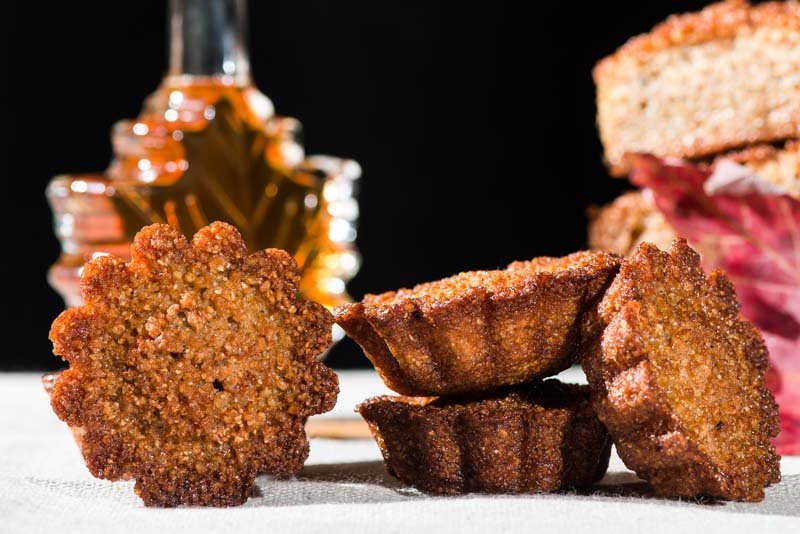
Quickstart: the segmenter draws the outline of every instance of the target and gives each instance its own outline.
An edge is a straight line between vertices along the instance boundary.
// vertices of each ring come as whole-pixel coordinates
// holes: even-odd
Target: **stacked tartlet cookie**
[[[359,406],[359,412],[367,420],[384,456],[389,471],[403,481],[431,493],[553,491],[561,488],[588,485],[604,476],[612,442],[591,408],[588,387],[541,380],[556,374],[577,362],[586,343],[598,335],[597,303],[619,268],[620,259],[611,253],[581,252],[562,258],[539,258],[526,262],[516,262],[504,270],[465,272],[442,280],[379,295],[367,295],[363,301],[338,308],[335,319],[363,349],[388,387],[405,396],[372,398]]]
[[[668,497],[709,496],[755,502],[764,498],[764,487],[780,480],[779,458],[769,441],[779,430],[776,404],[764,381],[769,358],[760,332],[741,316],[733,287],[721,270],[706,276],[696,253],[682,240],[676,240],[668,252],[645,243],[626,261],[610,253],[582,252],[561,258],[542,258],[512,264],[506,270],[466,272],[446,279],[380,295],[368,295],[363,302],[339,307],[335,320],[360,344],[388,386],[406,396],[370,398],[358,407],[380,447],[390,474],[426,492],[451,494],[475,491],[501,493],[550,491],[588,485],[604,477],[613,440],[622,461],[651,485],[656,494]],[[566,385],[554,379],[542,381],[580,360],[590,386]]]

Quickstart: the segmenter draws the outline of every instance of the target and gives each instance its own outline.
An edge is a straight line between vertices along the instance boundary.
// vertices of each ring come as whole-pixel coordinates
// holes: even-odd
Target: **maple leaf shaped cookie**
[[[303,419],[332,409],[339,389],[336,374],[315,359],[331,342],[332,317],[320,304],[297,299],[298,276],[295,261],[282,250],[268,249],[249,255],[238,231],[226,223],[214,223],[197,232],[190,244],[179,232],[164,224],[145,227],[134,238],[131,263],[107,255],[87,263],[81,280],[85,306],[64,311],[53,323],[50,335],[56,353],[69,362],[70,368],[56,381],[50,400],[56,415],[76,430],[86,465],[94,476],[110,480],[136,479],[135,490],[147,506],[205,505],[226,506],[241,504],[250,496],[257,473],[295,473],[309,454]]]
[[[599,305],[599,319],[604,327],[581,361],[591,388],[595,411],[613,438],[618,454],[628,468],[652,485],[657,495],[671,497],[693,497],[703,495],[732,500],[759,501],[764,498],[764,487],[780,481],[780,460],[769,440],[779,432],[777,406],[763,379],[769,365],[768,354],[759,330],[741,316],[734,288],[721,270],[705,275],[698,255],[683,239],[676,239],[667,253],[646,242],[624,264]]]

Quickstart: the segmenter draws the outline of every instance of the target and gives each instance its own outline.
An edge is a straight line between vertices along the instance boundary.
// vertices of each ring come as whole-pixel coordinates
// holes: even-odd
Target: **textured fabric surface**
[[[766,490],[766,499],[760,503],[696,502],[658,499],[613,454],[608,474],[601,483],[588,491],[545,495],[503,496],[428,497],[406,487],[385,473],[377,446],[370,440],[312,440],[309,460],[301,473],[290,479],[258,478],[256,495],[242,507],[227,509],[146,509],[133,491],[133,482],[111,482],[94,479],[86,469],[66,427],[53,415],[37,374],[0,374],[0,532],[175,532],[349,532],[413,533],[418,532],[621,532],[645,530],[653,532],[790,532],[800,528],[800,457],[787,457],[782,460],[783,482]],[[353,406],[364,398],[388,392],[372,372],[340,372],[342,394],[338,406],[327,417],[355,416]],[[560,377],[567,381],[581,379],[572,369]]]

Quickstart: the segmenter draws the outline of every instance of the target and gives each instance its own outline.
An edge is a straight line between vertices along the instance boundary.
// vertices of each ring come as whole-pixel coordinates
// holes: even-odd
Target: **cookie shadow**
[[[295,506],[317,504],[347,504],[397,502],[417,498],[423,494],[404,485],[386,472],[383,461],[356,462],[312,465],[304,467],[297,475],[289,477],[277,477],[261,476],[257,478],[255,492],[245,506]]]
[[[428,499],[480,498],[483,494],[477,493],[468,495],[447,497],[426,495],[400,482],[386,471],[383,461],[367,461],[310,465],[303,468],[297,475],[289,477],[277,477],[263,476],[258,477],[254,494],[244,506],[251,507],[278,506],[297,506],[323,504],[350,504],[383,503]],[[600,482],[585,488],[558,492],[549,495],[602,501],[657,502],[664,506],[687,507],[700,507],[706,510],[723,510],[733,512],[800,517],[800,475],[786,475],[781,483],[766,488],[766,499],[758,503],[733,502],[720,500],[708,497],[673,499],[658,496],[647,483],[638,478],[631,472],[609,472]],[[510,495],[495,495],[496,498],[526,498],[524,494]],[[537,498],[537,494],[530,494],[529,498]],[[548,494],[538,495],[547,498]]]
[[[592,497],[601,499],[606,498],[614,499],[623,498],[639,500],[655,500],[659,501],[708,506],[716,506],[723,505],[724,501],[709,497],[702,496],[694,498],[667,498],[657,495],[648,483],[640,479],[632,472],[608,472],[601,481],[587,487],[574,490],[574,494],[585,497]]]
[[[383,461],[369,461],[329,464],[321,464],[305,466],[295,478],[304,481],[371,484],[378,485],[395,482],[395,486],[401,487],[397,480],[388,474]]]
[[[576,489],[575,494],[583,496],[606,497],[613,498],[624,497],[651,500],[656,499],[660,500],[664,498],[657,496],[650,485],[646,482],[640,479],[633,472],[608,472],[602,480],[590,486]]]
[[[598,483],[587,488],[576,490],[574,494],[582,497],[603,500],[622,499],[632,501],[657,501],[664,506],[697,507],[710,510],[723,510],[727,512],[800,517],[800,475],[785,475],[780,483],[766,487],[764,501],[756,502],[729,501],[707,496],[701,496],[693,498],[669,498],[656,495],[651,486],[637,477],[633,472],[610,472]]]

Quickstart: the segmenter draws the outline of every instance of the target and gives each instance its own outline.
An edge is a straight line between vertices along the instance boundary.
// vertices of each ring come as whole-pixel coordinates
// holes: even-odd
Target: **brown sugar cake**
[[[445,494],[472,492],[503,493],[543,492],[588,485],[603,478],[608,465],[611,441],[606,431],[592,410],[587,386],[564,385],[554,379],[539,384],[519,386],[499,392],[474,397],[418,398],[385,396],[367,400],[357,408],[367,421],[384,457],[388,471],[404,482],[426,492]]]
[[[626,152],[641,152],[694,159],[751,144],[797,138],[800,133],[800,4],[795,0],[750,5],[743,0],[729,0],[709,6],[700,12],[673,16],[650,32],[632,39],[613,54],[598,63],[593,72],[597,90],[598,124],[607,162],[614,174],[623,175],[627,170],[623,157]]]
[[[589,246],[593,249],[611,252],[626,256],[634,253],[641,242],[650,242],[661,248],[667,248],[676,237],[676,232],[654,205],[647,192],[636,191],[623,194],[612,202],[590,213],[589,236]],[[775,186],[796,199],[800,199],[800,143],[796,140],[789,140],[782,146],[762,144],[719,155],[712,164],[712,168],[724,160],[739,164],[766,182]]]
[[[594,306],[618,269],[620,260],[616,255],[594,252],[579,252],[563,258],[539,258],[529,262],[516,262],[505,270],[465,272],[445,279],[378,295],[366,295],[363,302],[344,305],[336,310],[336,321],[363,349],[388,387],[403,395],[422,396],[476,392],[499,386],[518,384],[555,374],[574,363],[581,344],[579,320],[586,310]]]
[[[607,326],[582,361],[591,389],[595,411],[613,438],[618,454],[627,466],[652,485],[658,495],[674,497],[706,495],[727,499],[755,501],[763,499],[765,486],[780,481],[779,458],[769,440],[780,431],[776,404],[763,379],[769,364],[766,348],[758,329],[741,317],[733,286],[719,270],[706,277],[701,268],[698,255],[682,240],[676,240],[668,253],[643,243],[630,260],[626,260],[599,307],[600,320]]]
[[[77,431],[86,465],[94,476],[110,480],[136,479],[135,490],[147,506],[205,505],[228,506],[241,504],[249,497],[257,473],[293,473],[299,470],[309,453],[303,418],[332,409],[338,392],[337,376],[315,358],[331,343],[332,316],[320,305],[297,298],[298,277],[294,260],[285,252],[271,248],[249,255],[236,228],[222,222],[201,229],[190,242],[168,225],[143,227],[133,242],[131,263],[106,255],[86,264],[82,280],[84,306],[64,311],[53,323],[50,335],[55,351],[71,365],[53,384],[51,403],[56,414]]]

